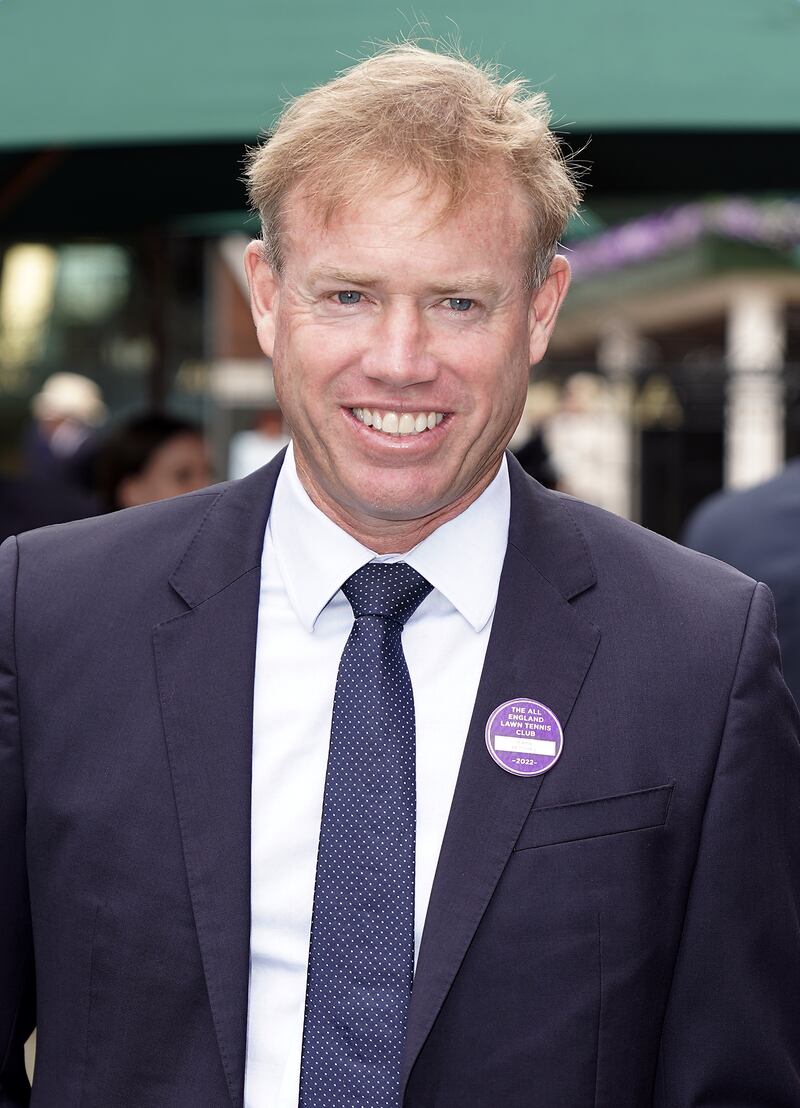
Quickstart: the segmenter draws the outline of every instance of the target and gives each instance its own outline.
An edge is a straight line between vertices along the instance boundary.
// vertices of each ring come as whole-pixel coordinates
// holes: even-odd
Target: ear
[[[259,238],[250,242],[246,248],[244,262],[250,292],[251,308],[260,347],[267,357],[272,358],[275,338],[275,317],[279,293],[279,280],[266,258],[263,243]]]
[[[570,282],[570,269],[566,258],[556,254],[551,264],[545,281],[532,293],[530,309],[529,342],[530,365],[538,364],[544,356],[558,313],[566,295]]]

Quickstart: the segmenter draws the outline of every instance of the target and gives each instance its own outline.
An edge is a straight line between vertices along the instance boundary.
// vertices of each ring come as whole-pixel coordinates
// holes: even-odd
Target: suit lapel
[[[154,628],[154,645],[165,734],[190,892],[216,1035],[233,1105],[241,1105],[243,1096],[250,934],[250,805],[253,693],[262,545],[267,518],[282,455],[262,471],[225,488],[212,505],[169,582],[189,606],[186,612]]]
[[[553,711],[565,730],[565,745],[569,743],[568,720],[599,642],[599,631],[576,612],[568,601],[594,584],[594,574],[585,544],[563,501],[532,483],[510,457],[511,513],[509,541],[487,653],[427,913],[413,989],[403,1071],[403,1090],[414,1062],[432,1026],[486,908],[540,787],[542,777],[525,778],[509,775],[492,761],[485,747],[484,730],[489,715],[500,703],[523,696],[540,701]]]
[[[186,612],[154,628],[154,645],[165,733],[189,885],[213,1020],[233,1106],[243,1102],[250,936],[250,808],[253,690],[263,537],[282,454],[263,470],[224,489],[214,502],[169,581],[187,605]],[[488,903],[539,788],[540,778],[511,777],[492,762],[484,746],[484,723],[495,706],[519,696],[540,700],[554,711],[569,738],[567,722],[599,641],[599,632],[575,612],[568,601],[595,582],[584,541],[559,498],[540,490],[509,458],[512,498],[509,542],[488,649],[425,924],[409,1018],[403,1085],[439,1010]]]

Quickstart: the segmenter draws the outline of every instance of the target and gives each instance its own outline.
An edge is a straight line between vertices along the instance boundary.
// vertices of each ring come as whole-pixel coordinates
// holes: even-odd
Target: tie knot
[[[356,618],[369,615],[382,617],[403,625],[431,590],[433,586],[420,574],[405,562],[389,563],[372,562],[363,566],[347,579],[342,586],[342,590],[350,603]]]

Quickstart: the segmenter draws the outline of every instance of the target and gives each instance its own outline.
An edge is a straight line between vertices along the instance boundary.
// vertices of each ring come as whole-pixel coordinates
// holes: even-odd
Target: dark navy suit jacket
[[[428,911],[413,991],[403,1080],[406,1108],[795,1108],[800,1104],[800,760],[795,711],[779,673],[770,594],[744,576],[596,509],[540,488],[510,459],[512,510],[508,548],[488,651]],[[28,1104],[20,1051],[34,1020],[39,1025],[34,1108],[228,1108],[242,1104],[248,981],[251,731],[260,556],[279,461],[241,482],[115,515],[25,535],[4,545],[0,563],[0,1105]],[[529,779],[508,775],[490,759],[484,744],[485,721],[496,705],[521,696],[549,705],[564,725],[564,751],[551,772]]]
[[[778,616],[778,633],[786,681],[796,701],[800,703],[800,457],[790,462],[781,473],[763,484],[743,490],[717,494],[703,503],[689,520],[683,540],[686,545],[729,563],[749,575],[765,582],[773,593]]]

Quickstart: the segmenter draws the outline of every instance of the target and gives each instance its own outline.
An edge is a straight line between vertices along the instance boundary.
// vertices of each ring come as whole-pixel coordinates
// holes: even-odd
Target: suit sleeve
[[[26,809],[22,767],[14,642],[15,597],[17,576],[17,544],[14,538],[0,546],[0,1108],[20,1108],[30,1102],[30,1087],[25,1073],[23,1047],[35,1024],[32,939],[25,851],[25,831]]]
[[[653,1103],[657,1108],[796,1108],[800,1103],[800,749],[797,711],[781,677],[771,593],[761,584],[755,590],[741,646],[713,781],[708,797],[676,965],[666,1012]]]

